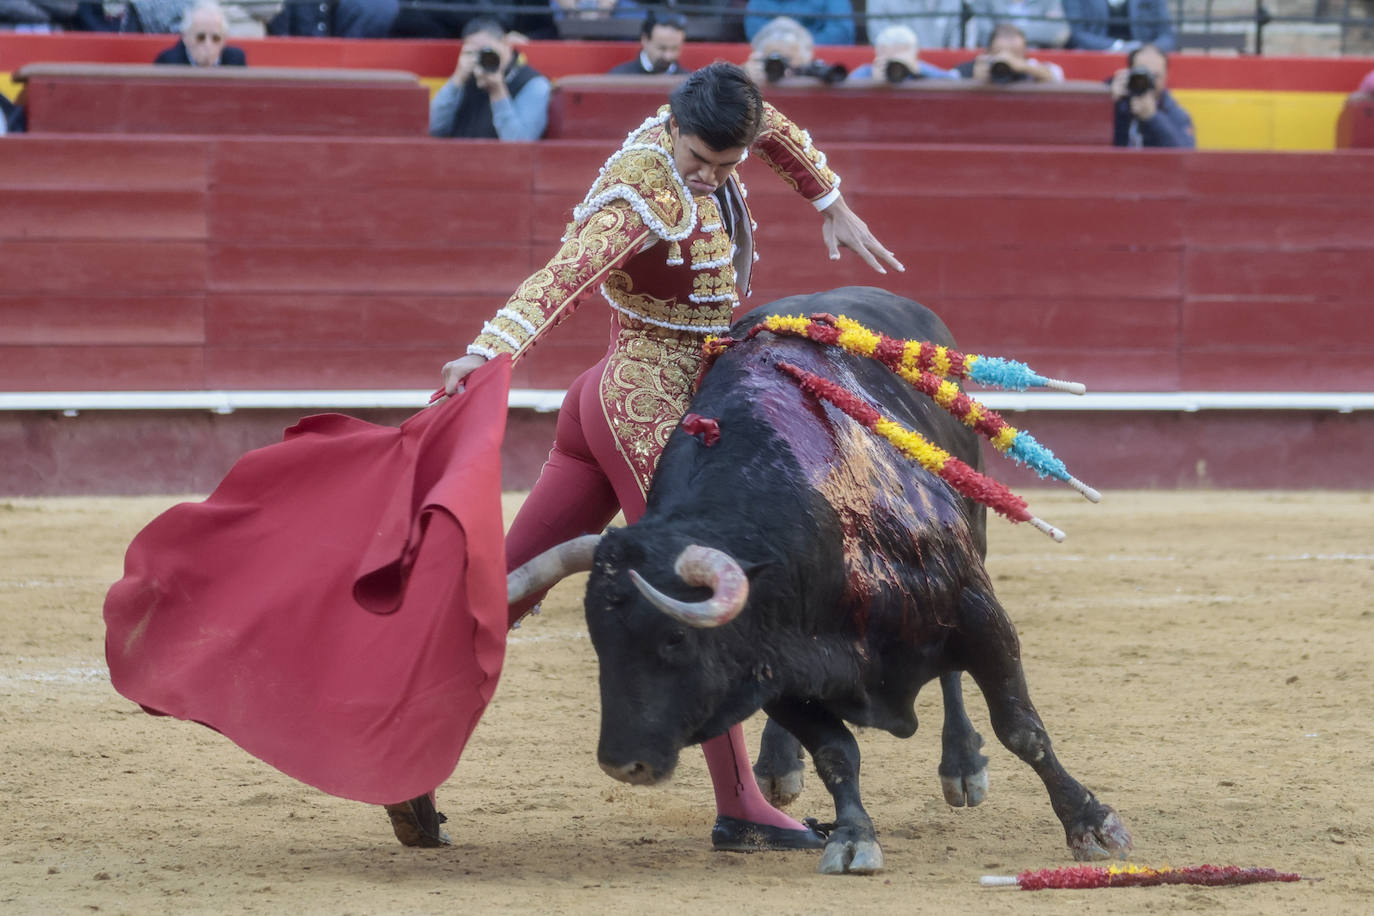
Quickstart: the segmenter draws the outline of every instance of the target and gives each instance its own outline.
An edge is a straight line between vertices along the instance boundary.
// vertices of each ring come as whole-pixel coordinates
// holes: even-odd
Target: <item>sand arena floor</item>
[[[991,795],[978,809],[953,810],[943,803],[937,781],[939,692],[932,684],[917,701],[924,727],[909,741],[863,732],[865,794],[886,854],[887,872],[872,878],[821,877],[810,854],[723,854],[710,851],[711,793],[701,755],[689,748],[672,783],[655,789],[623,786],[602,775],[594,759],[598,720],[595,661],[580,612],[581,577],[558,587],[541,618],[513,634],[502,684],[457,770],[439,793],[456,843],[442,851],[399,848],[380,809],[333,798],[288,779],[204,727],[146,716],[112,691],[104,669],[100,604],[133,534],[174,499],[0,500],[0,913],[442,913],[459,912],[1028,913],[1095,912],[1362,913],[1374,908],[1374,674],[1374,494],[1110,493],[1099,507],[1068,495],[1033,492],[1035,511],[1070,532],[1062,546],[1023,526],[992,523],[989,569],[1020,631],[1031,692],[1067,768],[1118,810],[1137,840],[1132,861],[1143,865],[1208,863],[1271,866],[1323,878],[1321,882],[1212,889],[1177,887],[1033,893],[979,888],[979,875],[1071,864],[1039,780],[993,739],[980,696],[967,678],[969,712],[989,743]],[[793,812],[829,819],[834,811],[813,775]],[[745,726],[755,747],[761,718]]]

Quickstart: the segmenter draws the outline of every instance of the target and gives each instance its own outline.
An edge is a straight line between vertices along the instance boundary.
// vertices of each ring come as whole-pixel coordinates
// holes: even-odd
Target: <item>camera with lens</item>
[[[765,58],[763,65],[765,76],[768,82],[778,82],[787,75],[789,68],[788,60],[780,54],[770,54]]]
[[[990,64],[989,73],[989,78],[992,83],[1008,83],[1012,82],[1017,78],[1017,74],[1007,62],[1003,60],[995,60]]]
[[[1128,73],[1126,88],[1128,95],[1135,97],[1154,91],[1156,87],[1155,79],[1153,73],[1145,68],[1137,67],[1132,67]]]
[[[897,60],[890,60],[885,64],[884,71],[884,77],[888,83],[897,84],[902,83],[914,75],[913,71],[905,64],[901,61]]]
[[[842,64],[832,64],[819,60],[815,60],[796,71],[797,75],[817,79],[827,85],[833,85],[843,81],[848,75],[848,69]]]
[[[490,73],[494,73],[500,70],[501,64],[501,57],[498,51],[489,47],[485,47],[479,51],[477,59],[478,66],[484,71]]]

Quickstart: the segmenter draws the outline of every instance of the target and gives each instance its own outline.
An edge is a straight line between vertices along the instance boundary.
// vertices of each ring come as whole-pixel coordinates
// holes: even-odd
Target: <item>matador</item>
[[[823,214],[823,238],[834,260],[843,244],[883,274],[882,262],[904,269],[842,200],[839,179],[807,133],[766,102],[743,69],[718,62],[692,74],[674,90],[668,103],[635,129],[608,160],[569,223],[557,255],[525,281],[484,326],[463,357],[444,366],[445,391],[452,395],[471,371],[501,353],[517,361],[586,299],[599,291],[611,308],[611,343],[605,356],[571,383],[558,416],[555,446],[507,535],[507,567],[512,570],[551,547],[583,534],[600,532],[620,510],[631,525],[640,517],[659,455],[685,411],[702,362],[705,336],[727,332],[754,263],[753,222],[736,166],[752,154]],[[732,850],[820,848],[821,836],[769,805],[756,784],[745,749],[742,726],[702,743],[716,795],[718,817],[711,836],[715,848]],[[410,846],[446,843],[432,794],[386,806],[399,839]],[[512,625],[541,597],[537,595],[509,610]]]

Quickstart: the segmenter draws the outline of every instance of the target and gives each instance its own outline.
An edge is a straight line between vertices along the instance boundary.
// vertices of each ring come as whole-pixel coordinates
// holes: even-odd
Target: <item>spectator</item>
[[[227,24],[223,9],[213,0],[201,0],[184,13],[181,28],[181,37],[177,43],[158,54],[154,64],[187,65],[199,67],[230,66],[245,66],[247,57],[242,49],[225,43]]]
[[[559,35],[574,40],[621,40],[627,35],[628,19],[642,19],[644,13],[642,7],[633,0],[548,0],[553,19],[559,31]]]
[[[73,0],[0,0],[0,28],[35,33],[46,33],[60,30],[77,14],[77,3]]]
[[[338,0],[333,16],[334,33],[337,37],[354,38],[388,38],[400,12],[399,0]]]
[[[1043,62],[1028,57],[1025,35],[1020,28],[1009,23],[999,23],[993,30],[985,53],[958,66],[956,70],[962,77],[989,84],[1005,84],[1021,82],[1048,83],[1060,83],[1065,79],[1062,70],[1056,63]]]
[[[909,28],[916,34],[920,46],[927,48],[958,48],[966,46],[960,22],[961,0],[867,0],[865,7],[868,36],[880,35],[888,26],[899,25]]]
[[[790,17],[799,22],[810,34],[812,44],[835,45],[852,45],[855,41],[855,30],[851,0],[748,0],[746,8],[745,31],[751,43],[768,23],[778,17]]]
[[[1114,105],[1114,145],[1121,147],[1195,148],[1194,128],[1190,116],[1167,91],[1167,58],[1164,52],[1152,45],[1147,44],[1129,53],[1128,67],[1116,71],[1110,82]]]
[[[686,18],[676,13],[658,13],[651,11],[643,19],[640,35],[641,51],[638,57],[618,65],[610,70],[611,74],[639,75],[654,74],[675,74],[683,72],[679,64],[679,59],[686,37]]]
[[[786,76],[800,76],[813,77],[832,84],[843,80],[848,72],[841,64],[832,65],[813,57],[814,45],[810,32],[799,22],[784,15],[772,20],[756,33],[751,45],[751,53],[743,67],[756,83],[775,82]]]
[[[512,38],[496,20],[483,18],[470,21],[464,29],[462,47],[453,76],[433,97],[430,112],[430,134],[435,137],[498,138],[503,141],[532,141],[541,137],[547,124],[551,85],[548,79],[526,63],[524,56],[512,47]]]
[[[335,34],[335,4],[327,0],[318,0],[318,2],[286,2],[281,12],[267,25],[267,33],[273,36],[323,37],[329,37]]]
[[[1063,48],[1068,41],[1071,29],[1065,18],[1063,0],[972,0],[972,8],[975,15],[973,34],[974,47],[983,47],[989,42],[992,29],[1000,22],[1009,22],[1021,29],[1029,46],[1040,48]]]
[[[756,31],[751,41],[751,53],[744,66],[745,70],[756,83],[761,84],[766,81],[774,81],[789,73],[803,72],[813,63],[814,41],[809,31],[798,21],[786,16],[778,16]]]
[[[855,80],[876,79],[896,83],[917,79],[960,79],[958,73],[937,67],[919,59],[919,42],[915,32],[903,25],[891,25],[881,31],[874,42],[875,58],[873,63],[860,66],[849,77]]]
[[[1067,47],[1081,49],[1131,51],[1147,43],[1154,45],[1159,51],[1168,52],[1176,50],[1176,39],[1168,11],[1167,0],[1064,0],[1064,9],[1071,31]]]

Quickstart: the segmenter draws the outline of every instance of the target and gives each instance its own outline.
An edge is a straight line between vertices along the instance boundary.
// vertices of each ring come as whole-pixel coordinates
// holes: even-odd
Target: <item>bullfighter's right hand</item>
[[[487,361],[485,357],[474,354],[469,354],[445,364],[442,370],[444,392],[448,396],[452,396],[461,389],[463,380]]]

